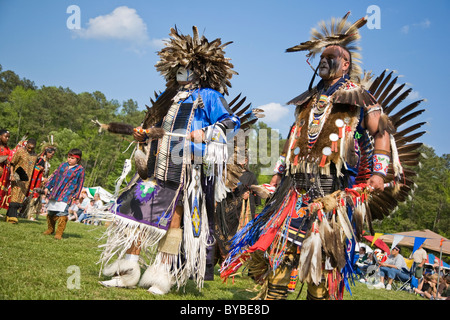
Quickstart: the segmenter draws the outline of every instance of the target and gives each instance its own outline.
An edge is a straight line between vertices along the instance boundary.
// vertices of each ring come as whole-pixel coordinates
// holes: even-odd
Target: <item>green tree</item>
[[[254,126],[253,124],[249,137],[249,149],[250,163],[249,167],[252,172],[254,172],[257,177],[260,184],[264,183],[268,183],[273,175],[273,169],[275,164],[282,152],[286,139],[282,139],[282,137],[278,130],[274,130],[265,123],[259,120]],[[276,145],[271,145],[276,142]]]
[[[33,82],[25,78],[20,78],[17,74],[10,70],[1,71],[4,69],[0,63],[0,102],[4,102],[8,101],[8,98],[11,93],[16,87],[20,86],[25,89],[29,89],[33,90],[37,89]]]

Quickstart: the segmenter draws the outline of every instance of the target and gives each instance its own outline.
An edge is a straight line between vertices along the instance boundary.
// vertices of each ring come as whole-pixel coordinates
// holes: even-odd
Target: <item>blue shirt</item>
[[[233,120],[234,125],[234,129],[229,132],[227,136],[228,142],[236,133],[240,127],[240,121],[238,117],[231,113],[231,111],[228,107],[224,96],[217,91],[210,88],[202,88],[198,89],[195,89],[193,93],[186,99],[179,103],[194,103],[200,93],[203,102],[203,106],[199,105],[195,111],[193,121],[191,127],[191,132],[197,130],[204,128],[227,119]],[[197,155],[203,155],[205,148],[205,143],[197,143],[191,142],[191,152]]]

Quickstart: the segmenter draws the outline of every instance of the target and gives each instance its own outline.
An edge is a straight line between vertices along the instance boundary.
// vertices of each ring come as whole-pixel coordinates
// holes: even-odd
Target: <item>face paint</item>
[[[342,76],[341,67],[341,63],[340,59],[336,58],[334,59],[327,59],[328,61],[329,67],[330,65],[329,75],[331,79]]]
[[[185,82],[189,82],[193,80],[194,76],[193,72],[191,70],[180,67],[177,71],[177,73],[176,78],[177,82],[181,83]]]
[[[324,50],[323,54],[322,52],[319,68],[319,75],[322,79],[327,80],[335,79],[341,77],[343,74],[342,65],[342,61],[343,57],[340,48],[332,46]]]

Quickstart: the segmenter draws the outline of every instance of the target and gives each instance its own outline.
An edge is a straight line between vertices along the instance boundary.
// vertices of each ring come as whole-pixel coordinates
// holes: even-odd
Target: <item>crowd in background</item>
[[[437,258],[433,265],[425,264],[428,260],[428,254],[422,245],[412,253],[410,257],[406,259],[401,255],[401,248],[395,245],[389,254],[378,248],[370,252],[366,252],[366,247],[360,246],[358,255],[356,257],[354,267],[355,273],[360,277],[359,282],[366,283],[376,289],[394,290],[393,285],[397,281],[397,287],[409,291],[410,293],[419,295],[426,299],[433,300],[450,300],[450,273],[439,265]],[[406,263],[407,260],[412,261],[412,263],[409,267]]]
[[[10,132],[5,129],[0,129],[0,198],[1,208],[6,210],[6,222],[17,225],[19,217],[31,220],[37,220],[40,215],[47,217],[49,228],[45,233],[50,234],[56,233],[55,238],[60,239],[65,228],[66,221],[86,222],[94,209],[103,208],[103,203],[96,193],[91,200],[84,188],[84,169],[81,165],[82,151],[74,148],[68,151],[67,160],[59,165],[55,170],[50,170],[50,161],[53,157],[58,147],[53,142],[43,142],[39,152],[35,151],[38,147],[36,139],[24,137],[13,149],[9,147]],[[54,228],[58,221],[58,229]]]

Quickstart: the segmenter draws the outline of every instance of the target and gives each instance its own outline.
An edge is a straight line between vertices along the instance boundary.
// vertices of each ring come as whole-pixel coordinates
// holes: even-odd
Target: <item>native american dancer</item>
[[[104,276],[114,276],[111,280],[101,281],[102,285],[117,287],[132,287],[139,285],[154,294],[166,294],[175,283],[178,288],[185,285],[189,278],[193,279],[200,290],[203,286],[207,260],[207,250],[215,243],[212,234],[215,203],[221,201],[229,191],[234,180],[229,178],[227,141],[231,141],[241,127],[241,118],[235,114],[245,99],[241,100],[232,108],[238,97],[228,104],[224,97],[231,86],[229,81],[236,72],[232,70],[233,66],[225,56],[223,50],[229,43],[222,44],[220,39],[209,42],[204,36],[200,37],[197,28],[193,26],[193,36],[179,34],[177,29],[171,29],[171,38],[159,53],[160,61],[154,66],[167,80],[166,90],[153,101],[141,126],[136,128],[125,124],[112,123],[100,126],[113,133],[132,134],[140,143],[134,154],[137,174],[122,192],[112,210],[116,216],[104,236],[106,240],[100,260]],[[147,268],[141,277],[141,265]],[[246,114],[245,119],[249,120],[251,116]]]
[[[10,132],[5,129],[1,129],[0,132],[0,199],[1,203],[0,207],[7,209],[8,207],[8,191],[10,183],[10,165],[9,165],[12,155],[10,148],[8,146],[8,142],[10,138]]]
[[[233,238],[230,253],[221,268],[221,276],[225,279],[234,274],[243,266],[247,267],[253,278],[262,288],[256,299],[286,299],[291,275],[298,270],[298,281],[307,284],[307,299],[342,299],[345,288],[350,289],[348,280],[351,276],[355,242],[361,238],[362,230],[366,225],[373,234],[372,219],[382,219],[392,211],[399,201],[404,201],[413,184],[411,177],[415,175],[413,169],[405,167],[417,165],[419,153],[413,151],[419,147],[420,143],[407,144],[423,134],[406,135],[424,124],[417,124],[396,133],[399,126],[421,114],[422,110],[405,115],[418,106],[420,101],[408,105],[394,115],[390,115],[412,90],[400,93],[404,85],[395,88],[397,78],[391,81],[392,74],[386,76],[385,72],[374,80],[368,74],[360,80],[361,70],[357,63],[360,58],[355,43],[360,37],[359,30],[366,22],[365,17],[352,24],[347,21],[349,13],[341,19],[332,19],[330,27],[323,21],[318,30],[313,28],[311,40],[285,50],[291,52],[306,50],[308,61],[320,53],[320,62],[314,73],[309,89],[288,103],[296,106],[296,118],[277,166],[271,184],[278,187],[267,201],[264,210]],[[316,72],[322,79],[313,87]]]
[[[250,221],[256,216],[256,207],[261,204],[261,199],[257,192],[252,189],[255,185],[259,187],[256,175],[249,170],[248,161],[248,156],[245,156],[244,162],[240,164],[243,171],[236,188],[232,189],[222,201],[217,204],[215,212],[215,238],[217,243],[216,250],[216,257],[214,265],[217,263],[221,264],[228,253],[230,241],[237,231],[244,227]]]
[[[26,135],[18,142],[14,148],[11,149],[6,145],[10,138],[10,133],[7,129],[2,129],[0,134],[2,138],[3,144],[3,148],[1,149],[0,164],[5,170],[3,170],[0,182],[1,184],[0,196],[1,202],[1,208],[8,209],[10,201],[11,195],[11,181],[10,177],[12,168],[10,163],[14,155],[19,150],[25,148],[27,141],[27,137]],[[21,166],[18,172],[17,171],[18,180],[22,179],[20,178],[28,179]]]
[[[17,148],[12,157],[10,163],[11,168],[10,179],[10,184],[8,209],[6,215],[6,221],[14,224],[18,223],[18,212],[21,207],[29,189],[30,180],[37,157],[35,153],[36,139],[31,138],[26,141],[26,146]]]
[[[41,152],[37,159],[31,176],[29,188],[25,201],[23,203],[21,210],[21,215],[30,220],[38,219],[42,205],[42,196],[44,193],[44,186],[47,181],[49,175],[50,165],[49,161],[52,159],[56,151],[56,144],[53,143],[53,135],[49,141],[42,143]]]
[[[49,235],[55,234],[54,239],[61,240],[67,224],[69,207],[73,199],[79,198],[83,188],[85,175],[85,170],[81,164],[82,156],[82,151],[76,147],[69,150],[67,157],[67,161],[60,164],[56,170],[52,173],[45,184],[44,191],[44,195],[48,198],[47,213],[47,230],[42,234]]]

